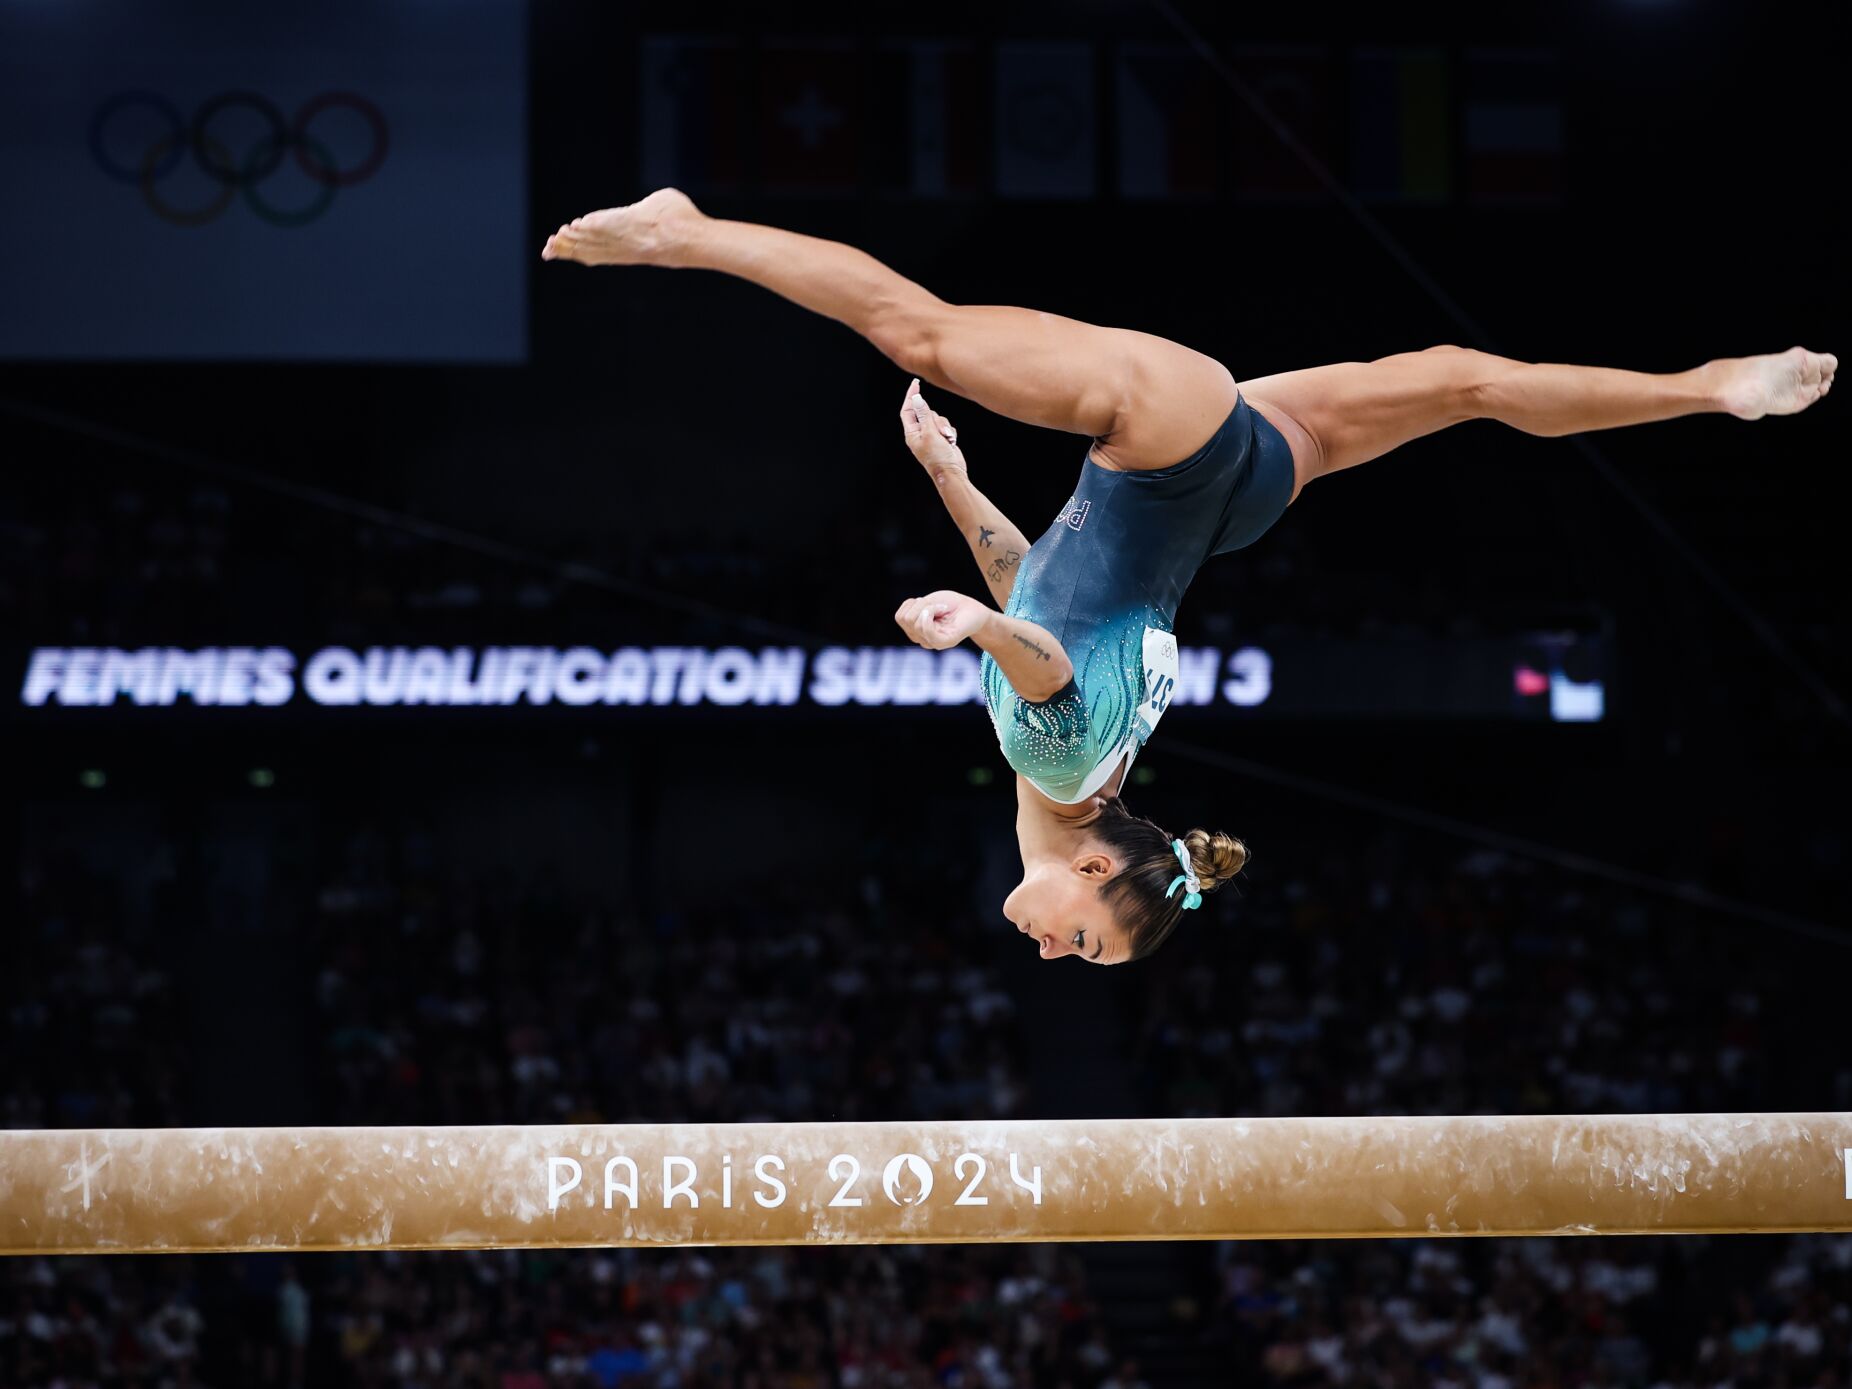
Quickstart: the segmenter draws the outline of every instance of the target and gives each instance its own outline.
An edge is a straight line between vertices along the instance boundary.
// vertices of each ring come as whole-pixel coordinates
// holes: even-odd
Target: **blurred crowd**
[[[1690,1237],[1677,1239],[1528,1240],[1382,1245],[1337,1251],[1300,1245],[1225,1245],[1210,1337],[1237,1371],[1231,1382],[1288,1386],[1456,1386],[1460,1389],[1526,1389],[1527,1385],[1649,1389],[1845,1385],[1852,1362],[1852,1238],[1804,1237],[1757,1241]]]
[[[1011,997],[1000,985],[975,923],[947,903],[924,909],[901,865],[863,878],[851,899],[825,907],[782,903],[774,888],[701,899],[649,921],[571,898],[547,883],[458,886],[397,859],[343,853],[343,868],[320,892],[312,931],[321,1110],[335,1122],[719,1122],[1012,1117],[1024,1101],[1023,1050]]]
[[[262,1257],[18,1260],[0,1264],[0,1381],[10,1386],[346,1385],[470,1389],[613,1389],[618,1385],[742,1386],[746,1389],[927,1389],[932,1386],[1100,1385],[1118,1371],[1076,1255],[1042,1247],[500,1252]]]
[[[68,844],[23,853],[16,867],[20,918],[0,929],[0,1121],[6,1128],[168,1126],[183,1122],[184,1021],[171,946],[126,925],[121,878],[94,872]]]
[[[310,1114],[318,1122],[713,1121],[1012,1116],[1026,1095],[1014,1006],[957,916],[911,895],[907,870],[864,876],[835,909],[780,907],[774,896],[640,924],[561,897],[546,881],[448,880],[420,868],[419,835],[356,830],[331,842],[303,931]],[[1106,1331],[1077,1257],[1052,1248],[616,1251],[513,1254],[22,1260],[0,1262],[0,1385],[338,1384],[538,1389],[542,1385],[932,1386],[1099,1385],[1115,1370]],[[199,1123],[178,933],[196,926],[133,888],[128,854],[80,855],[43,838],[23,857],[23,929],[0,940],[5,1118],[9,1127]]]
[[[830,906],[786,906],[774,893],[645,921],[535,879],[448,877],[430,870],[409,832],[388,852],[376,827],[328,840],[304,923],[303,1033],[313,1119],[337,1123],[1000,1117],[1035,1113],[1035,1038],[993,968],[997,939],[963,907],[959,882],[878,865]],[[1852,1065],[1811,1045],[1806,1003],[1831,972],[1798,981],[1794,953],[1743,950],[1727,928],[1488,856],[1383,835],[1329,862],[1278,845],[1286,870],[1244,900],[1229,892],[1120,994],[1140,1101],[1153,1114],[1245,1114],[1708,1110],[1852,1106]],[[10,1261],[0,1266],[0,1384],[351,1384],[389,1386],[677,1385],[1131,1389],[1141,1383],[1075,1250],[923,1248]],[[1168,1333],[1253,1384],[1391,1386],[1835,1384],[1852,1357],[1852,1240],[1774,1239],[1226,1247]],[[129,867],[41,839],[20,863],[24,927],[4,939],[4,1117],[9,1125],[171,1124],[193,1120],[186,967],[157,881],[154,916],[126,908]]]
[[[510,563],[495,535],[488,546],[434,541],[418,516],[401,525],[303,505],[230,481],[155,492],[105,473],[100,486],[71,486],[55,512],[25,510],[0,524],[0,621],[30,641],[99,644],[213,644],[231,632],[287,641],[308,633],[324,641],[480,641],[496,632],[538,642],[726,641],[752,637],[863,642],[879,638],[894,597],[945,587],[982,589],[957,536],[925,492],[918,507],[897,508],[866,526],[866,544],[775,548],[745,531],[672,523],[645,547],[603,528],[533,547],[534,563]],[[1495,558],[1462,557],[1476,576],[1469,586],[1433,565],[1393,571],[1295,526],[1280,526],[1248,555],[1204,568],[1190,590],[1186,619],[1203,642],[1257,638],[1274,629],[1347,632],[1471,630],[1549,618],[1564,611],[1563,576],[1502,575]],[[1044,521],[1026,515],[1018,520],[1033,540]],[[1064,479],[1050,483],[1049,512],[1056,508]]]
[[[1770,950],[1767,937],[1490,851],[1423,854],[1380,834],[1369,848],[1285,850],[1308,867],[1225,909],[1225,931],[1209,931],[1154,960],[1143,981],[1137,1049],[1147,1101],[1165,1114],[1383,1114],[1693,1112],[1852,1106],[1852,1057],[1819,1045],[1820,1009],[1833,1006],[1818,973],[1795,965],[1804,952],[1832,977],[1836,946],[1810,946],[1785,936]]]

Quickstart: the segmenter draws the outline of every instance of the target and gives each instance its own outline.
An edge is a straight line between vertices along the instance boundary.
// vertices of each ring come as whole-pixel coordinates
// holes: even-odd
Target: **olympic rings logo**
[[[384,116],[374,103],[352,92],[324,92],[303,104],[289,123],[274,103],[253,91],[226,91],[207,99],[186,122],[173,102],[149,90],[128,90],[111,97],[98,107],[89,125],[88,142],[95,163],[113,179],[138,186],[147,205],[156,215],[177,226],[199,226],[218,218],[240,192],[255,214],[275,226],[296,227],[314,221],[328,210],[338,190],[360,184],[373,176],[385,161],[390,137]],[[359,115],[370,128],[371,146],[365,158],[347,168],[340,168],[332,152],[310,130],[320,116],[340,109]],[[111,133],[127,112],[152,112],[167,127],[133,161],[124,161],[112,150]],[[302,206],[282,208],[260,194],[259,185],[279,169],[287,154],[318,188]],[[159,185],[189,156],[216,186],[210,196],[193,206],[178,206],[164,196]],[[213,133],[213,123],[230,110],[254,112],[268,129],[238,158]]]

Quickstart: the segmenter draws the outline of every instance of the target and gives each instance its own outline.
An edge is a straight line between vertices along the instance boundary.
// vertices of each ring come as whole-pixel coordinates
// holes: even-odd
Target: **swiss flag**
[[[763,182],[768,191],[850,195],[859,187],[862,71],[855,46],[847,42],[815,41],[774,41],[766,43],[761,59],[761,109],[759,126]]]

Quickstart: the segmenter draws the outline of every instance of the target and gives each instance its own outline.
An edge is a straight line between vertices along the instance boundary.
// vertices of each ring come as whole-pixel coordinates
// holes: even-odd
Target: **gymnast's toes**
[[[1756,419],[1768,415],[1789,415],[1803,410],[1827,393],[1836,371],[1837,357],[1796,347],[1783,353],[1739,359],[1731,362],[1722,395],[1724,409],[1741,419]]]

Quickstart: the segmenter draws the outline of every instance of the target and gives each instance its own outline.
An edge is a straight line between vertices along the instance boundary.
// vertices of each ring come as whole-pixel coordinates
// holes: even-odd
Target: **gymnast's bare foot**
[[[560,227],[548,240],[541,255],[544,260],[565,259],[588,265],[677,264],[677,253],[686,245],[690,233],[706,218],[685,194],[673,188],[664,188],[629,206],[592,212]]]
[[[1717,363],[1721,375],[1720,402],[1724,410],[1740,419],[1753,420],[1768,415],[1797,414],[1829,392],[1837,366],[1837,357],[1795,347],[1783,353],[1728,360]]]

